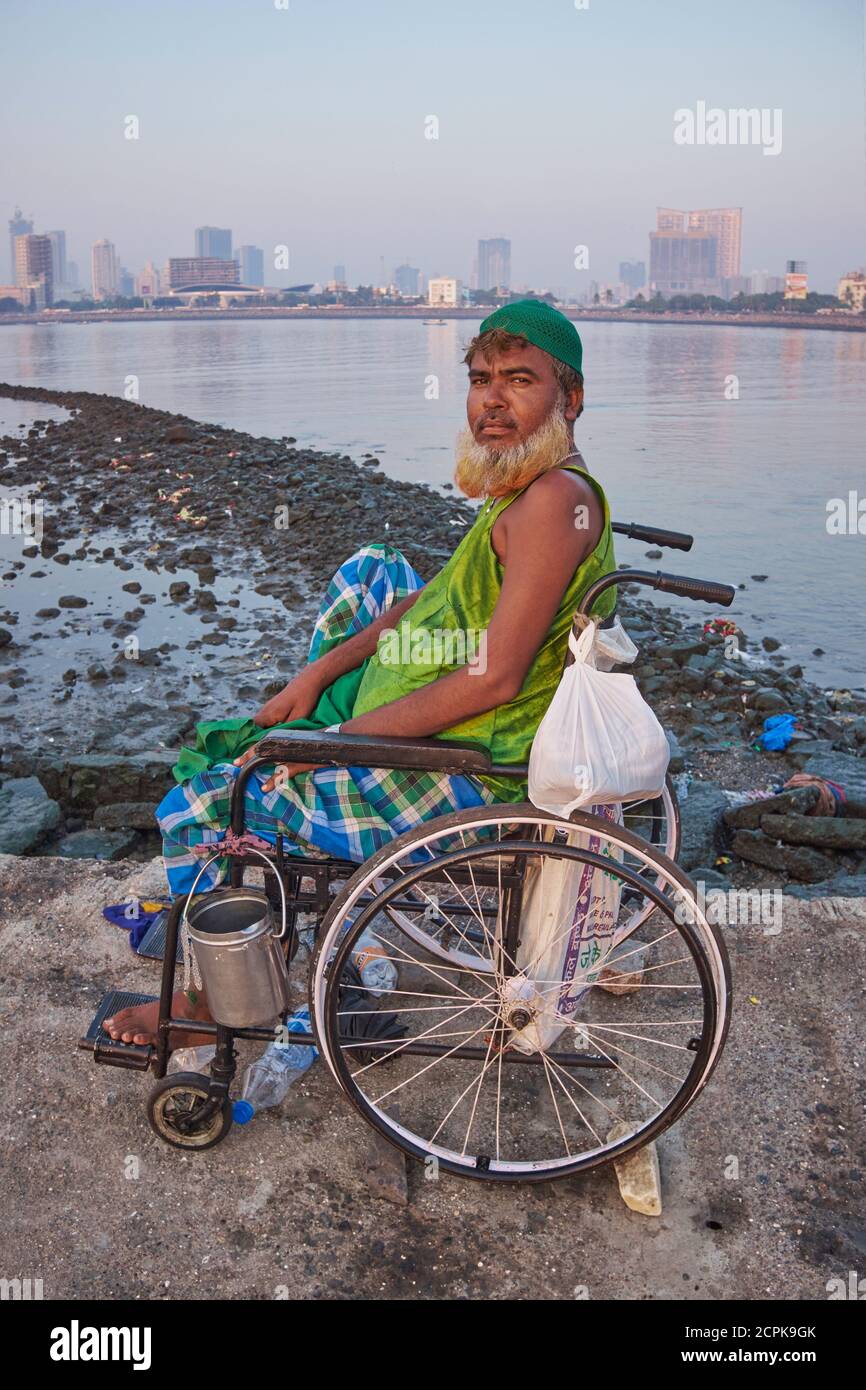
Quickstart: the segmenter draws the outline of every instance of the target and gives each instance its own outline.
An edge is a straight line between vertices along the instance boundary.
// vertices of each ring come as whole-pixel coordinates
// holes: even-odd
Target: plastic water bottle
[[[216,1048],[214,1043],[197,1047],[177,1049],[170,1054],[167,1073],[187,1072],[206,1074],[209,1066],[215,1055]]]
[[[351,955],[352,962],[359,974],[364,985],[375,996],[395,989],[398,982],[398,971],[392,960],[388,958],[387,946],[365,930],[354,945]]]
[[[241,1098],[233,1104],[233,1121],[237,1124],[247,1124],[258,1111],[279,1105],[295,1081],[308,1070],[319,1054],[315,1046],[276,1041],[269,1045],[262,1055],[247,1067],[242,1081]],[[305,1007],[298,1010],[287,1020],[286,1029],[290,1032],[311,1032],[310,1011]]]

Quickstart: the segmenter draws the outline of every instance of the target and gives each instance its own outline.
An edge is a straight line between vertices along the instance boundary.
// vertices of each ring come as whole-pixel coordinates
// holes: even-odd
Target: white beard
[[[455,445],[456,463],[454,478],[455,484],[468,497],[502,497],[520,489],[539,476],[560,464],[573,448],[562,404],[553,409],[541,426],[522,442],[505,448],[479,443],[468,426],[459,432]]]

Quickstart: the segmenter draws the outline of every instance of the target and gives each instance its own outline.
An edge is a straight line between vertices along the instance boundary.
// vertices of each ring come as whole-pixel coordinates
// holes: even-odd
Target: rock
[[[726,825],[733,828],[756,829],[760,827],[762,816],[767,815],[806,814],[817,802],[819,794],[818,788],[814,786],[793,788],[765,799],[747,803],[742,806],[726,811],[723,818]]]
[[[761,818],[761,830],[772,839],[795,845],[806,845],[829,850],[866,850],[866,820],[850,819],[839,816],[779,815],[770,814]]]
[[[657,1147],[654,1141],[634,1152],[613,1162],[621,1196],[629,1209],[648,1216],[660,1216],[662,1212],[661,1182]],[[634,1126],[625,1121],[618,1121],[607,1134],[607,1142],[612,1143],[625,1138],[634,1131]]]
[[[683,666],[691,655],[705,655],[709,649],[708,643],[702,639],[694,639],[690,641],[681,641],[668,644],[665,649],[665,654],[675,660],[678,665]]]
[[[61,816],[60,806],[48,796],[39,779],[33,775],[21,778],[9,778],[0,787],[0,853],[20,855],[34,848],[59,824]]]
[[[731,848],[735,854],[741,858],[804,882],[818,882],[831,876],[837,867],[831,859],[810,848],[776,844],[769,840],[759,831],[739,830],[734,837]]]
[[[696,884],[703,884],[705,890],[719,888],[727,890],[731,885],[725,875],[714,868],[701,866],[690,869],[689,876]]]
[[[765,636],[762,638],[761,645],[766,652],[774,652],[778,650],[781,645],[780,641],[770,636]]]
[[[180,553],[177,558],[177,561],[180,566],[187,568],[196,568],[203,564],[209,564],[212,560],[212,553],[204,547],[200,546],[195,546]]]
[[[760,688],[754,694],[750,702],[751,707],[766,714],[772,714],[788,711],[790,701],[778,691],[768,688]]]
[[[850,799],[866,800],[866,760],[852,754],[835,752],[830,754],[817,755],[808,760],[803,770],[810,774],[831,780],[841,785]]]
[[[832,879],[804,886],[788,886],[785,890],[786,895],[802,899],[811,900],[828,897],[855,898],[866,898],[866,873],[856,875],[838,875]]]
[[[683,771],[685,766],[685,758],[683,750],[676,735],[671,731],[666,729],[665,732],[670,750],[670,759],[668,767],[668,771],[673,774]]]
[[[13,637],[12,633],[8,631],[8,629],[0,627],[0,648],[7,646],[13,641]]]
[[[99,681],[106,680],[110,677],[105,667],[98,663],[94,663],[87,668],[87,678],[92,681]]]
[[[95,826],[101,830],[133,829],[138,830],[152,830],[156,829],[155,806],[147,802],[120,802],[96,807],[93,818]]]
[[[170,584],[168,591],[170,597],[175,600],[183,599],[190,594],[191,586],[187,581],[177,581]]]
[[[690,783],[687,796],[681,805],[682,839],[678,861],[687,872],[697,865],[714,861],[721,843],[722,818],[728,804],[723,791],[715,782],[694,780]]]
[[[816,756],[823,756],[833,752],[833,741],[829,739],[796,739],[791,743],[786,751],[794,760],[797,766],[802,770],[809,758]]]
[[[124,858],[135,845],[138,838],[136,832],[91,830],[86,829],[65,835],[61,840],[57,848],[58,855],[63,858],[113,860]]]
[[[38,768],[40,779],[50,795],[70,809],[91,813],[97,806],[120,802],[148,802],[155,807],[173,783],[170,771],[177,754],[166,752],[152,752],[128,757],[115,754],[82,754],[62,759],[41,759]]]
[[[87,606],[88,600],[79,596],[71,595],[64,595],[59,598],[58,603],[60,608],[68,608],[66,609],[81,608]]]
[[[193,431],[189,426],[179,423],[170,426],[166,431],[164,437],[165,441],[171,443],[182,443],[194,441],[195,436]]]
[[[60,609],[56,607],[47,607],[37,610],[35,616],[42,619],[53,619],[60,615]]]

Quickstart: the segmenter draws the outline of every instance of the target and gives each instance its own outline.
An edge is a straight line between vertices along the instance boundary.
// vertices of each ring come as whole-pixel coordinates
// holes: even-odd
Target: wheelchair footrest
[[[147,929],[138,946],[137,955],[153,960],[162,961],[164,957],[166,942],[168,915],[168,909],[158,915]],[[175,960],[179,965],[183,960],[182,944],[178,933],[175,955]]]
[[[103,1021],[123,1009],[154,1002],[158,997],[119,990],[114,990],[104,995],[85,1035],[78,1042],[79,1049],[93,1053],[94,1062],[122,1067],[127,1069],[146,1070],[156,1050],[152,1045],[141,1045],[113,1040],[102,1028]]]

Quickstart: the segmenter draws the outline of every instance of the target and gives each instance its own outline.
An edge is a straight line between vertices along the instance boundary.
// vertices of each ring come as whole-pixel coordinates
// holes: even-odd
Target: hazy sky
[[[345,264],[350,283],[380,281],[380,255],[388,275],[404,257],[425,272],[470,277],[477,238],[504,233],[512,239],[512,282],[579,290],[591,279],[616,280],[620,259],[646,259],[657,205],[744,207],[743,269],[782,273],[787,257],[807,260],[812,287],[833,290],[839,274],[866,261],[864,0],[591,0],[583,11],[570,0],[288,0],[287,10],[264,0],[0,0],[3,76],[0,94],[0,212],[4,225],[17,202],[39,230],[66,229],[68,252],[89,279],[89,246],[100,236],[115,241],[121,261],[135,273],[146,260],[193,254],[193,228],[203,223],[232,228],[235,243],[265,247],[267,283],[330,279],[335,263]],[[775,158],[755,146],[677,146],[673,112],[701,101],[713,106],[782,109],[782,150]],[[268,269],[273,246],[290,247],[289,275]],[[573,247],[589,247],[589,270],[573,269]],[[140,121],[140,139],[124,139],[124,119],[133,114]],[[428,116],[439,118],[439,139],[424,138]],[[6,275],[4,235],[0,275]]]

